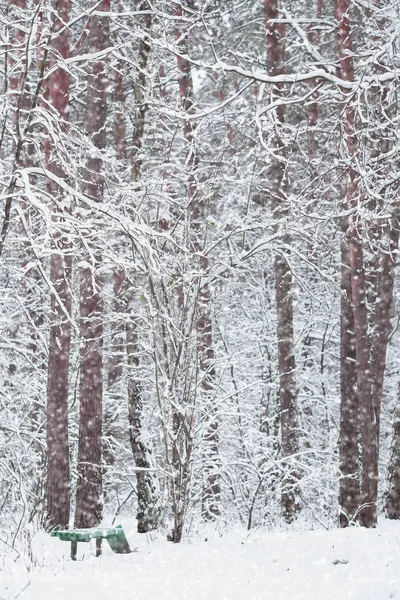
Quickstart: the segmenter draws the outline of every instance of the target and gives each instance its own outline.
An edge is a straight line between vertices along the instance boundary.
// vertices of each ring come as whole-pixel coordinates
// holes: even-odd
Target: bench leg
[[[76,541],[71,541],[71,552],[70,557],[71,555],[71,560],[76,561],[77,551],[77,541],[75,540]]]
[[[96,538],[96,557],[97,557],[101,556],[102,552],[102,538]]]

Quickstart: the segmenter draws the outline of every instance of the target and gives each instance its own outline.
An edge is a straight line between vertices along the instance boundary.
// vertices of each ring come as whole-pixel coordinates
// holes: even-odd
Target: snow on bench
[[[92,528],[82,529],[60,530],[55,530],[51,532],[51,537],[57,537],[62,541],[71,541],[71,559],[76,560],[78,542],[88,542],[92,539],[96,539],[96,557],[100,556],[102,551],[102,540],[106,538],[113,552],[120,554],[130,553],[131,551],[123,529],[121,525],[111,528]]]

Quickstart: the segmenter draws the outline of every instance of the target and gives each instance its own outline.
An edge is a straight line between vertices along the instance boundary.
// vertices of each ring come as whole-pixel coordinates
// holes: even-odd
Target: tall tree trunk
[[[103,462],[109,468],[114,464],[116,455],[113,439],[116,433],[114,426],[115,420],[115,402],[120,393],[118,384],[123,374],[123,367],[125,355],[125,326],[122,315],[124,311],[123,293],[125,288],[125,269],[116,266],[113,275],[113,295],[112,306],[113,316],[110,324],[109,335],[110,342],[108,359],[106,366],[106,383],[109,401],[104,410],[103,429]],[[124,87],[125,65],[122,60],[118,58],[114,71],[114,100],[115,104],[114,115],[114,130],[115,156],[118,161],[126,161],[126,115],[125,110],[126,96]],[[122,0],[115,0],[116,9],[122,9]],[[107,490],[105,487],[104,493],[106,501]]]
[[[381,240],[382,245],[378,257],[377,265],[378,269],[377,294],[372,334],[372,345],[370,358],[371,370],[371,392],[373,400],[375,418],[377,430],[377,445],[379,450],[379,436],[380,418],[387,348],[392,327],[390,321],[392,315],[394,298],[393,294],[395,277],[396,259],[399,243],[399,236],[400,224],[398,212],[395,208],[394,213],[385,227]]]
[[[200,277],[198,283],[197,312],[196,323],[198,351],[202,393],[208,415],[208,424],[204,435],[205,449],[204,480],[202,502],[202,514],[205,519],[211,520],[220,514],[220,485],[218,448],[219,444],[219,423],[212,397],[214,386],[215,376],[211,308],[211,293],[209,284]],[[187,118],[193,110],[194,96],[192,75],[190,62],[185,58],[189,51],[189,29],[183,29],[180,24],[183,13],[181,4],[173,3],[173,11],[176,18],[175,37],[179,47],[180,53],[177,57],[179,87],[183,114],[183,133],[187,146],[188,156],[186,164],[188,174],[186,183],[189,206],[189,215],[191,242],[191,247],[194,255],[200,255],[199,266],[202,273],[207,274],[208,266],[208,259],[204,252],[204,242],[200,239],[203,234],[206,212],[204,193],[198,189],[198,174],[199,158],[194,139],[195,129],[194,121]]]
[[[348,158],[352,161],[348,174],[346,201],[347,208],[354,210],[346,234],[351,272],[351,283],[353,306],[356,360],[358,412],[361,446],[362,473],[361,477],[360,522],[364,527],[375,527],[377,518],[378,464],[378,440],[379,432],[375,415],[375,408],[372,393],[370,360],[371,342],[368,331],[368,319],[364,259],[362,222],[357,210],[362,195],[360,177],[354,167],[354,163],[358,150],[355,107],[351,104],[351,98],[345,97],[346,105],[343,129]],[[354,69],[352,55],[352,35],[349,18],[349,0],[336,0],[335,13],[338,26],[338,44],[342,78],[346,81],[354,81]]]
[[[101,460],[102,434],[102,390],[103,386],[102,373],[103,345],[102,283],[98,270],[102,260],[101,249],[98,247],[93,249],[92,263],[90,267],[83,268],[80,275],[80,324],[82,344],[80,354],[80,412],[79,421],[78,472],[75,523],[76,527],[94,527],[100,522],[102,512],[101,499],[102,483]],[[105,70],[105,61],[94,57],[90,65],[85,121],[85,131],[96,149],[101,150],[105,148],[105,127],[107,111],[106,91],[108,83]],[[95,55],[108,47],[109,40],[109,17],[106,13],[110,12],[110,0],[102,0],[93,16],[89,36],[90,53]],[[102,172],[102,158],[94,153],[89,155],[83,175],[82,186],[83,193],[98,203],[103,199],[104,179]]]
[[[159,515],[159,504],[155,484],[155,475],[150,471],[151,467],[150,449],[144,439],[143,430],[143,407],[141,386],[138,378],[139,352],[137,325],[136,319],[132,317],[127,320],[125,328],[127,358],[128,368],[128,410],[130,439],[132,451],[137,469],[136,473],[138,506],[137,517],[137,529],[139,533],[145,533],[157,528]],[[151,49],[146,33],[140,40],[139,48],[137,76],[135,81],[134,98],[134,130],[132,142],[131,167],[131,181],[139,187],[142,179],[142,152],[147,109],[148,105],[146,101],[146,76],[149,54]],[[149,32],[152,24],[152,16],[150,12],[143,17],[143,28],[145,32]],[[140,4],[140,10],[150,9],[146,0]]]
[[[381,256],[381,265],[379,271],[378,295],[379,301],[377,307],[376,319],[380,331],[376,339],[376,348],[372,358],[374,399],[376,399],[375,410],[379,427],[380,415],[380,406],[376,401],[381,399],[383,386],[383,375],[385,366],[386,350],[391,327],[390,318],[393,308],[393,291],[396,261],[399,238],[400,223],[399,217],[396,213],[392,218],[390,225],[389,237],[389,251]],[[388,488],[385,498],[385,509],[388,519],[400,519],[400,406],[398,401],[395,411],[393,425],[391,453],[388,469]]]
[[[288,249],[276,253],[274,267],[276,296],[279,386],[282,450],[283,459],[289,459],[298,452],[298,443],[296,405],[295,357],[293,331],[292,275],[290,270]],[[285,124],[285,113],[284,106],[277,106],[277,119],[272,149],[274,156],[269,172],[271,184],[272,208],[277,230],[281,227],[280,223],[288,214],[285,173],[286,164],[285,147],[279,130]],[[267,66],[269,75],[275,76],[284,72],[285,27],[275,21],[279,18],[278,0],[264,0],[266,36]],[[284,518],[290,523],[301,508],[296,499],[296,484],[298,477],[296,470],[287,460],[281,498],[281,502]],[[282,244],[287,248],[291,242],[289,234],[282,234]],[[282,85],[277,85],[274,90],[275,96],[279,97],[283,94]]]
[[[346,217],[341,225],[344,237],[341,243],[341,297],[340,330],[341,339],[340,346],[340,388],[341,392],[339,453],[340,457],[339,503],[340,507],[340,525],[345,528],[355,519],[359,505],[359,493],[360,495],[358,449],[359,435],[357,389],[357,383],[354,324],[351,281],[351,270],[347,236],[348,220]]]
[[[68,528],[70,508],[70,481],[68,423],[68,381],[71,335],[71,296],[70,289],[72,265],[72,258],[66,238],[60,231],[64,214],[56,207],[64,204],[59,197],[52,204],[54,229],[53,244],[53,252],[50,259],[50,280],[52,287],[50,295],[50,328],[47,397],[47,443],[48,461],[46,494],[47,502],[47,527],[52,528]],[[55,36],[52,44],[51,65],[55,64],[61,58],[68,58],[70,47],[70,33],[67,26],[61,34],[57,33],[70,21],[72,6],[71,0],[57,0],[55,4]],[[69,91],[70,79],[68,71],[58,66],[50,78],[50,101],[62,123],[59,129],[64,130],[69,118]],[[60,159],[57,159],[57,152],[53,140],[49,140],[49,156],[55,156],[49,162],[49,168],[60,180],[67,176]],[[60,192],[54,184],[49,185],[52,196],[59,196]]]
[[[137,374],[139,363],[138,354],[137,323],[131,318],[126,324],[126,335],[127,359],[129,371],[128,390],[128,409],[130,441],[136,466],[137,494],[138,507],[137,516],[137,533],[145,533],[157,528],[159,515],[159,504],[155,486],[154,475],[150,472],[151,466],[150,453],[146,443],[143,438],[143,409],[141,388]]]
[[[367,312],[365,292],[365,277],[360,223],[358,219],[352,226],[347,218],[345,222],[346,232],[342,243],[341,292],[341,413],[340,458],[341,476],[339,497],[341,508],[340,522],[343,527],[353,521],[365,497],[365,482],[363,476],[366,468],[365,443],[368,436],[367,423],[369,417],[366,413],[370,396],[369,390],[367,320]],[[342,78],[347,81],[354,81],[354,68],[351,56],[352,42],[349,20],[349,7],[348,0],[336,0],[335,13],[338,26],[338,48]],[[357,140],[355,130],[355,110],[348,104],[345,111],[344,134],[347,153],[353,159],[357,151]],[[346,207],[356,207],[360,192],[359,179],[352,166],[347,176]],[[361,496],[358,487],[358,449],[359,435],[362,443],[361,470]],[[363,366],[368,370],[363,376],[361,372]]]
[[[391,450],[390,461],[388,469],[388,489],[385,495],[384,506],[386,514],[389,519],[400,519],[400,408],[399,395],[400,391],[398,390],[397,406],[394,413]]]
[[[376,508],[378,485],[378,433],[371,388],[370,347],[368,332],[368,321],[365,286],[365,274],[363,254],[363,244],[360,227],[356,224],[349,232],[349,244],[352,279],[352,292],[354,312],[354,327],[356,347],[357,393],[362,452],[361,507],[359,521],[364,527],[375,527],[377,518]]]

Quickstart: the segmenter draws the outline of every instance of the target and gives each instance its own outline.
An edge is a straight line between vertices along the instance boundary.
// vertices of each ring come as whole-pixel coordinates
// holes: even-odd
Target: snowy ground
[[[267,533],[260,531],[231,533],[220,537],[215,533],[205,541],[203,536],[178,545],[135,535],[133,524],[124,527],[132,547],[138,546],[137,551],[129,555],[114,555],[104,543],[104,554],[99,559],[92,555],[95,545],[82,544],[78,545],[78,561],[74,563],[69,558],[69,544],[42,533],[35,534],[32,544],[33,565],[27,568],[27,561],[18,560],[14,562],[10,554],[3,555],[0,547],[0,600],[156,600],[160,599],[183,600],[365,600],[400,599],[400,523],[383,521],[376,530],[361,529],[301,532]]]

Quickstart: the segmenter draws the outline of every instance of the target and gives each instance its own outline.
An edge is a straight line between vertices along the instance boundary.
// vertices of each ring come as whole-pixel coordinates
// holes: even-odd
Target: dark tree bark
[[[359,431],[358,418],[357,383],[354,324],[351,281],[351,271],[348,244],[346,235],[348,227],[348,218],[343,220],[342,229],[344,237],[341,244],[341,297],[340,330],[341,339],[340,344],[340,388],[341,392],[339,453],[340,457],[340,489],[339,494],[340,516],[340,525],[345,528],[356,518],[359,502],[360,487],[359,482],[359,466],[358,451]]]
[[[372,358],[373,378],[373,384],[376,399],[381,399],[383,386],[383,374],[385,366],[386,349],[391,328],[390,317],[393,311],[393,293],[397,251],[399,243],[399,236],[400,224],[399,217],[396,213],[391,219],[389,234],[389,249],[384,255],[382,252],[378,290],[379,302],[377,306],[377,324],[381,327],[376,339],[376,345],[375,352]],[[399,403],[396,407],[394,416],[390,462],[388,468],[388,488],[385,498],[385,509],[388,519],[400,519],[400,408]],[[380,405],[376,404],[375,409],[379,427],[380,415]]]
[[[298,452],[298,443],[296,405],[295,357],[293,333],[292,277],[289,262],[289,255],[287,250],[282,250],[276,254],[274,267],[276,296],[279,386],[279,392],[281,423],[282,455],[283,459],[289,459]],[[273,214],[277,223],[276,227],[279,231],[280,223],[288,214],[285,174],[286,160],[284,144],[279,130],[285,124],[285,113],[284,106],[280,104],[277,108],[277,119],[273,145],[274,160],[269,170]],[[285,36],[284,25],[275,22],[279,17],[278,0],[264,0],[264,10],[265,18],[267,62],[268,74],[274,76],[284,72]],[[300,509],[295,490],[298,474],[288,460],[285,469],[281,502],[284,517],[290,523]],[[282,234],[282,244],[287,248],[291,242],[289,234]],[[282,85],[276,85],[273,93],[279,98],[283,93]]]
[[[390,462],[388,472],[388,489],[385,498],[384,506],[386,514],[389,519],[400,519],[400,411],[399,400],[394,413],[392,440]]]
[[[357,394],[359,429],[361,445],[361,494],[359,500],[359,516],[360,524],[366,527],[375,527],[377,519],[379,429],[380,410],[386,357],[386,351],[390,329],[390,309],[393,293],[394,267],[390,263],[392,254],[383,250],[378,262],[382,265],[379,272],[376,297],[377,303],[375,314],[369,318],[367,302],[366,280],[363,240],[363,227],[357,208],[358,203],[363,195],[360,177],[354,166],[358,151],[358,142],[356,128],[356,113],[351,98],[347,98],[343,92],[346,105],[343,129],[347,153],[351,162],[348,174],[346,201],[347,208],[353,211],[346,235],[351,271],[351,283],[353,307],[357,386]],[[352,57],[352,35],[349,19],[349,0],[336,0],[336,18],[338,25],[339,54],[342,78],[347,81],[354,81],[354,69]],[[391,242],[397,248],[398,241],[397,232]],[[342,397],[342,402],[352,403],[352,399]],[[369,323],[372,324],[372,335],[369,334]],[[353,456],[353,465],[357,459]]]
[[[80,372],[80,411],[79,422],[78,471],[75,523],[75,527],[92,527],[98,525],[101,519],[102,510],[101,501],[102,482],[101,461],[102,433],[102,394],[103,382],[102,371],[103,345],[102,284],[98,269],[102,259],[101,250],[99,247],[93,249],[92,265],[82,269],[80,276],[80,327],[81,331]],[[94,58],[90,65],[85,121],[86,133],[96,149],[101,150],[105,147],[105,126],[107,110],[106,90],[108,85],[104,60]],[[106,13],[110,11],[110,0],[104,0],[97,6],[96,13],[92,17],[89,39],[90,53],[95,54],[107,48],[109,41],[109,17]],[[102,157],[93,153],[88,156],[82,182],[83,193],[95,201],[101,201],[103,197],[104,179],[102,172]]]
[[[53,250],[50,260],[50,279],[52,287],[50,298],[51,305],[50,314],[50,331],[47,394],[47,442],[48,462],[46,495],[47,501],[47,525],[50,529],[68,527],[70,507],[70,480],[68,426],[68,381],[71,335],[71,297],[70,288],[72,265],[72,257],[68,250],[68,243],[60,229],[63,219],[63,212],[56,207],[62,204],[59,191],[54,184],[49,184],[50,192],[55,198],[52,206],[54,227]],[[49,93],[50,101],[62,123],[59,129],[64,130],[69,118],[69,90],[70,80],[68,72],[59,66],[50,77]],[[61,58],[68,58],[70,49],[70,31],[66,27],[61,34],[55,35],[52,45],[51,66]],[[55,21],[54,34],[58,33],[70,19],[72,4],[70,0],[59,0],[55,5]],[[54,174],[62,179],[67,176],[51,140],[49,154],[55,157],[49,161],[48,167]]]
[[[360,218],[355,213],[352,222],[347,222],[347,229],[342,248],[342,320],[341,331],[342,335],[341,376],[342,387],[341,408],[341,446],[340,450],[342,473],[340,497],[341,507],[341,524],[346,525],[346,518],[350,521],[354,519],[355,502],[359,503],[360,521],[367,526],[373,526],[376,521],[376,495],[373,490],[377,487],[377,457],[376,434],[374,430],[373,410],[370,383],[368,326],[362,234]],[[354,81],[354,69],[352,57],[352,36],[349,19],[349,0],[337,0],[335,7],[335,14],[338,26],[338,47],[342,79],[346,81]],[[357,139],[355,127],[355,112],[350,99],[346,98],[347,103],[345,114],[343,129],[347,153],[350,159],[354,159],[357,153]],[[360,179],[352,164],[347,175],[346,208],[356,208],[361,192]],[[356,436],[354,417],[356,404],[361,445],[361,495],[357,498],[357,487],[355,467],[358,461],[356,437],[350,440],[350,436]],[[350,386],[354,381],[354,376],[351,372],[351,357],[353,342],[355,349],[355,363],[357,390],[356,397]],[[353,321],[349,315],[348,296],[348,267],[350,275]],[[354,325],[354,342],[352,341],[353,329]],[[345,381],[346,374],[350,378]]]
[[[387,493],[385,497],[385,510],[386,514],[389,519],[400,519],[400,409],[397,405],[395,412],[393,426],[392,443],[390,463],[389,474],[389,485]]]
[[[399,245],[399,238],[400,224],[398,211],[396,210],[386,226],[382,238],[382,246],[378,256],[377,267],[378,271],[376,303],[374,309],[374,319],[372,335],[372,344],[370,361],[371,367],[371,377],[372,393],[377,431],[377,443],[379,449],[379,436],[380,418],[387,348],[392,327],[390,320],[393,313],[393,295],[397,253]]]
[[[4,210],[0,233],[0,258],[3,253],[10,224],[12,201],[12,196],[15,190],[15,170],[23,164],[24,132],[27,116],[30,106],[27,90],[28,67],[25,54],[27,37],[26,26],[24,19],[27,9],[27,0],[7,0],[7,15],[10,25],[9,42],[7,48],[7,65],[9,101],[10,103],[13,134],[13,155],[12,176],[9,184],[8,195],[5,201]]]
[[[148,36],[146,35],[150,30],[152,23],[152,15],[149,13],[144,15],[142,23],[144,31],[144,34],[140,41],[139,47],[137,71],[137,76],[135,81],[134,94],[134,130],[132,140],[131,169],[131,181],[140,185],[142,172],[143,161],[141,157],[148,104],[146,100],[146,71],[151,48]],[[149,10],[149,5],[146,0],[141,3],[139,10]]]
[[[139,365],[138,350],[137,325],[132,319],[126,323],[126,335],[127,359],[129,371],[128,390],[128,402],[129,432],[132,451],[137,469],[136,473],[138,506],[137,517],[137,527],[138,533],[144,533],[156,529],[158,525],[159,509],[158,499],[155,487],[154,475],[150,471],[151,467],[150,454],[147,444],[143,440],[143,410],[141,388],[137,375]]]
[[[139,362],[139,345],[136,319],[132,317],[127,320],[125,329],[128,371],[128,410],[130,439],[132,451],[137,469],[136,473],[138,506],[137,517],[137,527],[138,533],[145,533],[157,528],[159,515],[159,504],[155,484],[155,476],[151,471],[151,465],[150,450],[143,438],[143,410],[142,395],[138,372]],[[132,141],[131,168],[131,181],[140,188],[142,177],[142,152],[147,109],[146,94],[146,76],[149,54],[151,50],[147,34],[150,30],[153,16],[149,13],[143,16],[142,25],[145,33],[140,41],[139,47],[137,76],[135,81],[134,96],[134,131]],[[147,0],[140,3],[140,10],[150,9]]]
[[[356,347],[357,391],[358,407],[362,452],[361,507],[359,519],[361,524],[366,527],[375,527],[377,518],[376,508],[378,485],[378,433],[371,390],[370,353],[369,355],[370,345],[368,333],[368,320],[365,287],[365,275],[363,255],[363,243],[361,237],[361,231],[356,226],[350,230],[350,261],[352,269],[352,291],[354,311],[354,327]]]

